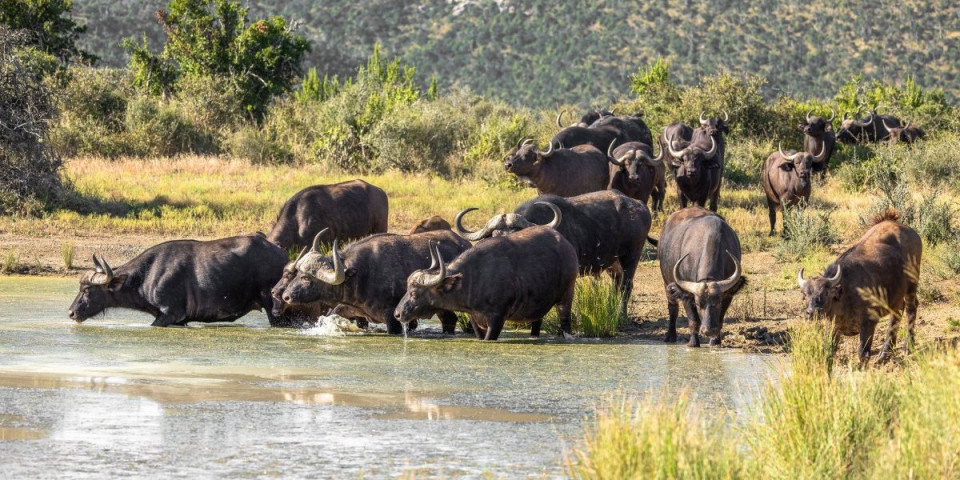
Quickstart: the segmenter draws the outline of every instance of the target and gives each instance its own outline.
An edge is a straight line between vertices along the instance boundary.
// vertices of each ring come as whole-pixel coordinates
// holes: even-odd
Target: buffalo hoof
[[[710,339],[709,344],[711,346],[717,346],[717,347],[721,346],[722,337],[723,336],[719,335]]]
[[[567,332],[563,332],[563,336],[565,340],[574,340],[577,338],[576,336],[572,334]]]
[[[666,343],[676,343],[678,339],[676,333],[672,333],[667,335],[664,341]]]

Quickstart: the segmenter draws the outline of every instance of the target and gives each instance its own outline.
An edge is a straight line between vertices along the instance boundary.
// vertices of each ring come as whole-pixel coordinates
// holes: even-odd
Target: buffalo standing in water
[[[857,243],[846,250],[831,264],[827,266],[822,275],[804,279],[802,266],[797,273],[797,281],[803,296],[806,316],[811,319],[818,315],[834,321],[835,337],[859,335],[859,358],[861,365],[869,361],[876,326],[881,317],[889,315],[889,330],[878,359],[881,363],[887,360],[895,343],[900,312],[904,312],[907,322],[908,340],[904,346],[905,350],[912,341],[918,303],[917,296],[922,250],[922,243],[918,234],[911,228],[897,222],[899,214],[889,210],[877,218],[872,226]],[[869,298],[872,294],[879,298]]]
[[[568,197],[605,189],[608,182],[608,162],[603,152],[589,145],[582,145],[569,149],[555,149],[552,143],[546,151],[537,150],[530,140],[526,140],[518,147],[517,151],[506,159],[504,166],[507,171],[519,177],[527,180],[536,187],[539,194],[551,194]]]
[[[433,256],[439,259],[437,267],[415,272],[407,279],[406,292],[394,311],[397,320],[405,323],[422,316],[427,311],[438,309],[467,312],[477,338],[490,341],[497,340],[506,320],[533,322],[532,335],[538,335],[543,316],[556,305],[564,335],[571,334],[571,310],[578,269],[576,252],[573,246],[555,230],[546,226],[534,226],[515,233],[482,240],[458,257],[448,266],[438,253]]]
[[[297,276],[288,283],[280,296],[285,304],[295,306],[310,304],[333,306],[349,312],[348,316],[361,316],[375,323],[385,323],[389,334],[402,334],[402,325],[393,317],[393,311],[405,291],[407,277],[413,272],[430,266],[431,246],[436,243],[444,259],[451,260],[470,248],[470,243],[450,231],[434,231],[413,235],[377,234],[354,242],[341,253],[338,240],[334,240],[334,247],[328,256],[319,252],[319,234],[310,250],[303,252],[296,262]],[[458,318],[451,312],[435,309],[423,312],[419,318],[429,318],[435,314],[439,315],[444,333],[453,333]]]
[[[762,181],[767,200],[771,236],[775,235],[776,214],[777,210],[781,210],[786,206],[794,206],[802,202],[808,202],[810,197],[812,188],[811,179],[811,173],[814,169],[817,162],[823,156],[815,156],[805,152],[796,152],[784,153],[778,144],[778,151],[770,155],[765,163]]]
[[[483,228],[474,232],[468,231],[461,225],[464,214],[477,209],[469,208],[460,212],[454,222],[458,233],[468,240],[477,241],[488,237],[505,235],[538,225],[546,225],[555,228],[577,251],[580,275],[598,275],[607,270],[622,291],[621,305],[625,313],[628,299],[632,292],[633,280],[651,224],[650,212],[643,204],[616,191],[605,190],[568,198],[546,195],[540,196],[517,207],[515,213],[498,215],[491,218]]]
[[[86,274],[80,281],[80,291],[68,312],[71,319],[81,322],[110,308],[126,308],[141,311],[154,316],[153,326],[185,325],[189,322],[227,322],[236,320],[252,310],[266,309],[271,325],[286,326],[284,320],[271,314],[272,300],[270,289],[279,280],[288,256],[261,234],[206,241],[182,240],[166,242],[152,247],[121,266],[112,269],[102,257],[94,256],[95,270]]]
[[[354,180],[331,185],[318,185],[305,188],[286,201],[280,211],[276,222],[268,236],[269,240],[284,249],[300,249],[309,245],[316,235],[322,231],[326,232],[321,240],[328,244],[335,239],[343,240],[360,238],[376,233],[387,232],[388,210],[387,194],[381,189],[361,180]]]
[[[665,194],[665,167],[663,161],[663,149],[657,157],[652,156],[652,149],[649,145],[638,142],[629,142],[614,148],[613,142],[608,149],[608,158],[610,162],[610,178],[607,189],[619,191],[630,197],[640,201],[646,205],[649,198],[653,196],[652,210],[662,211],[662,204]]]
[[[665,223],[658,244],[658,257],[668,303],[669,324],[666,342],[677,342],[676,324],[680,302],[685,306],[691,335],[687,347],[700,347],[700,335],[710,337],[710,345],[720,345],[724,317],[734,296],[746,282],[741,266],[741,249],[738,237],[721,216],[700,207],[690,207],[672,214]]]

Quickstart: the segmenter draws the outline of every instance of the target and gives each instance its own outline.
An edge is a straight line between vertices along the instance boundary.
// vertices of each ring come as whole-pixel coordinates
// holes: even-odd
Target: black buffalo
[[[571,310],[577,275],[577,254],[572,245],[554,229],[546,226],[533,226],[511,234],[482,240],[448,264],[440,257],[437,267],[414,272],[407,281],[406,292],[394,311],[397,321],[406,322],[438,309],[467,312],[477,338],[492,341],[498,338],[506,320],[533,322],[532,335],[538,335],[543,316],[556,305],[564,335],[571,334]]]
[[[580,124],[561,128],[551,141],[551,144],[558,148],[569,148],[581,145],[590,145],[604,152],[612,141],[619,145],[627,142],[636,141],[648,144],[652,144],[652,136],[650,130],[640,116],[619,116],[607,115],[598,117],[599,118],[587,127]],[[558,115],[558,125],[560,125]]]
[[[711,136],[705,136],[708,144],[704,144],[704,138],[695,139],[691,142],[681,143],[679,147],[675,146],[675,139],[671,138],[666,143],[667,151],[670,155],[670,166],[673,171],[678,191],[678,198],[681,206],[685,208],[690,201],[701,207],[706,206],[708,202],[710,210],[717,211],[723,169],[723,165],[718,158],[718,149],[715,139]]]
[[[614,113],[604,110],[591,110],[582,115],[578,123],[570,125],[585,128],[590,126],[600,119],[607,116],[612,116]],[[562,117],[565,112],[560,111],[556,118],[556,124],[559,129],[568,128],[562,124]]]
[[[475,232],[467,231],[462,224],[463,215],[475,209],[471,207],[459,213],[454,223],[458,232],[468,240],[477,241],[487,237],[504,235],[538,225],[554,226],[560,234],[573,245],[577,253],[580,274],[597,275],[605,271],[609,272],[617,284],[622,286],[623,296],[622,306],[626,313],[626,302],[632,292],[633,280],[651,224],[650,212],[645,205],[618,192],[608,190],[567,198],[550,195],[544,195],[526,202],[518,207],[514,213],[494,216],[483,228]]]
[[[553,194],[566,197],[606,189],[609,175],[606,155],[601,151],[588,145],[582,145],[569,149],[555,149],[552,143],[546,151],[539,151],[528,139],[522,143],[516,152],[509,156],[504,162],[504,166],[507,171],[527,181],[535,187],[539,194]]]
[[[269,240],[284,249],[299,249],[309,245],[317,233],[327,229],[321,241],[328,244],[335,239],[343,240],[361,238],[374,233],[387,232],[388,210],[387,194],[381,189],[361,180],[354,180],[331,185],[320,185],[308,187],[295,194],[285,202],[278,215],[276,223],[268,236]]]
[[[393,311],[405,291],[407,277],[414,271],[430,266],[431,245],[437,244],[444,259],[451,260],[471,247],[469,243],[450,231],[433,231],[412,235],[376,234],[352,243],[341,252],[338,239],[334,241],[334,247],[328,256],[319,252],[319,236],[309,251],[303,253],[296,263],[297,275],[286,286],[280,298],[289,305],[319,304],[349,311],[348,316],[360,315],[372,322],[386,324],[388,333],[395,334],[402,333],[402,326],[393,316]],[[432,310],[424,312],[422,318],[429,318],[435,314],[439,316],[445,333],[452,333],[457,321],[455,314],[449,311]]]
[[[833,129],[832,123],[837,113],[834,111],[829,119],[825,119],[821,117],[812,115],[812,112],[807,114],[804,123],[799,124],[799,128],[804,132],[803,151],[816,157],[813,166],[813,172],[818,174],[822,178],[826,173],[833,153],[836,147],[836,136]]]
[[[888,138],[889,133],[885,125],[900,125],[901,123],[898,118],[888,115],[878,115],[875,111],[871,111],[868,116],[862,119],[858,120],[854,118],[847,118],[848,112],[844,112],[842,119],[841,127],[836,136],[837,140],[845,144],[869,143],[882,141]]]
[[[810,197],[812,188],[811,175],[817,162],[821,158],[806,152],[783,152],[778,144],[778,151],[771,154],[765,162],[762,181],[767,200],[771,236],[775,234],[776,212],[788,206],[794,206],[801,202],[808,202]]]
[[[680,142],[691,142],[694,128],[680,122],[675,122],[665,127],[657,139],[661,150],[664,154],[664,159],[669,166],[673,169],[672,165],[676,164],[679,160],[671,155],[668,148],[668,139],[673,139]]]
[[[69,310],[69,317],[79,323],[110,308],[126,308],[141,311],[154,316],[153,326],[185,325],[189,322],[232,322],[253,310],[266,309],[271,325],[285,325],[283,319],[272,315],[271,287],[279,280],[288,256],[261,234],[206,241],[180,240],[167,242],[151,247],[121,266],[112,269],[101,257],[94,257],[95,270],[86,274],[80,281],[80,291]]]
[[[884,121],[882,121],[885,127],[888,131],[887,141],[891,144],[896,144],[901,143],[911,144],[920,139],[925,138],[925,133],[920,127],[912,126],[909,121],[906,125],[899,124],[892,126]]]
[[[716,160],[721,166],[721,175],[725,164],[725,135],[730,133],[729,122],[729,114],[724,110],[724,118],[715,117],[707,118],[703,117],[705,112],[701,112],[699,119],[700,126],[692,131],[690,142],[695,143],[707,143],[706,139],[709,137],[713,139],[716,145],[716,152],[715,156]]]
[[[632,198],[639,200],[646,205],[650,197],[653,197],[652,209],[662,211],[662,204],[665,193],[665,167],[663,161],[663,150],[654,158],[651,146],[640,142],[628,142],[613,149],[613,142],[608,150],[608,159],[610,163],[609,182],[607,188],[611,190],[617,190]]]
[[[658,245],[658,257],[668,303],[669,324],[666,342],[675,342],[677,338],[676,322],[680,303],[685,306],[691,335],[687,346],[700,347],[700,335],[710,337],[710,345],[720,345],[724,317],[734,296],[746,282],[741,269],[741,249],[738,237],[723,218],[714,213],[699,207],[691,207],[672,214],[664,225]]]

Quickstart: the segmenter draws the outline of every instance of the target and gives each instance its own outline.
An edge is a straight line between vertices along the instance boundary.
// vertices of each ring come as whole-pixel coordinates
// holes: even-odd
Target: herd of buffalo
[[[716,211],[720,198],[729,115],[707,118],[701,113],[697,129],[677,122],[667,126],[655,141],[641,115],[618,116],[606,111],[590,111],[575,125],[562,126],[562,114],[557,116],[558,133],[543,151],[530,140],[521,140],[504,162],[505,169],[536,188],[539,196],[518,206],[513,213],[496,215],[474,232],[463,226],[464,217],[476,208],[466,208],[455,217],[453,225],[436,216],[421,221],[406,235],[388,233],[388,194],[361,180],[307,187],[285,202],[270,233],[230,237],[211,241],[177,240],[155,245],[121,266],[111,267],[103,257],[94,254],[94,270],[84,275],[68,316],[79,323],[110,308],[132,308],[155,316],[154,326],[233,321],[255,309],[265,309],[272,327],[299,327],[314,324],[320,316],[335,313],[364,325],[368,322],[384,324],[391,335],[416,328],[417,319],[439,317],[444,333],[454,334],[459,312],[466,312],[477,338],[496,341],[506,320],[531,322],[531,335],[539,335],[543,317],[556,306],[564,335],[571,335],[571,309],[577,276],[609,273],[621,291],[621,303],[625,310],[646,241],[656,246],[669,314],[667,342],[676,342],[679,304],[685,307],[690,331],[688,346],[699,347],[701,335],[718,346],[725,315],[735,295],[746,284],[738,235]],[[883,315],[896,322],[900,315],[888,315],[866,292],[882,292],[890,309],[905,312],[911,336],[916,315],[918,278],[922,246],[918,235],[889,211],[819,275],[804,279],[802,267],[797,276],[807,315],[833,317],[838,335],[860,335],[860,361],[869,359],[876,324]],[[802,152],[777,150],[765,162],[762,177],[773,235],[777,211],[810,198],[812,174],[824,175],[837,142],[912,142],[923,136],[923,131],[894,117],[871,112],[859,121],[844,114],[838,132],[833,132],[833,120],[807,114]],[[681,208],[666,219],[657,241],[650,237],[651,210],[662,211],[668,168],[675,182]],[[887,358],[896,338],[892,327],[879,357]],[[286,251],[302,251],[291,263]],[[354,240],[342,250],[339,243]]]

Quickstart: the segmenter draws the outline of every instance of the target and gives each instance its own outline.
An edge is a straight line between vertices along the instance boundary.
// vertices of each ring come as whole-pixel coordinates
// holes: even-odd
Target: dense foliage
[[[313,47],[304,64],[317,67],[319,74],[346,76],[362,65],[371,45],[381,42],[386,52],[418,66],[422,81],[433,74],[451,84],[461,84],[484,96],[533,107],[594,103],[603,105],[627,93],[630,75],[641,65],[661,56],[669,60],[677,81],[687,86],[726,70],[755,73],[769,80],[764,94],[768,99],[783,91],[799,97],[821,97],[836,90],[855,74],[887,83],[903,83],[909,74],[924,88],[942,86],[951,97],[960,96],[960,4],[947,0],[904,0],[896,2],[855,2],[763,0],[749,3],[726,1],[652,2],[596,1],[555,2],[542,0],[518,1],[375,0],[366,2],[290,0],[251,0],[253,15],[277,15],[300,20]],[[116,46],[117,38],[147,33],[151,42],[160,42],[164,34],[151,15],[165,0],[88,0],[75,8],[91,27],[82,44],[101,55],[109,65],[122,66],[126,58]]]
[[[78,48],[77,43],[78,37],[86,31],[86,26],[79,25],[69,15],[73,7],[72,0],[0,0],[0,24],[11,30],[25,32],[25,42],[48,54],[53,55],[63,62],[78,61],[93,62],[96,57]]]

